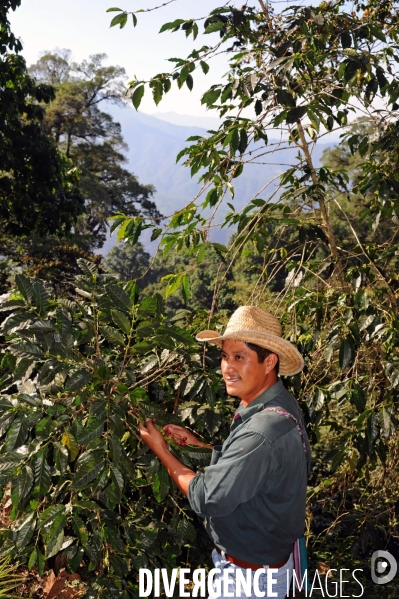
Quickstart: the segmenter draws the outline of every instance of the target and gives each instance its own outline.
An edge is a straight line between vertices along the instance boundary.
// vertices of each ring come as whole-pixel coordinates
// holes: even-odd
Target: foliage
[[[259,277],[247,292],[252,301],[281,316],[286,336],[296,343],[305,358],[305,371],[288,382],[296,397],[305,402],[308,427],[315,449],[317,467],[312,480],[313,516],[309,515],[315,547],[321,548],[317,535],[328,532],[336,544],[342,538],[351,545],[352,559],[366,557],[371,549],[385,543],[393,547],[398,536],[395,491],[398,487],[395,464],[397,439],[398,301],[397,255],[399,168],[397,102],[399,96],[398,61],[399,16],[397,3],[368,1],[352,3],[350,12],[345,1],[323,2],[313,6],[294,4],[277,14],[268,3],[261,0],[254,6],[232,3],[214,8],[204,21],[204,34],[210,42],[196,48],[185,58],[172,58],[173,68],[143,81],[130,82],[133,105],[138,109],[145,91],[150,88],[157,105],[173,85],[193,87],[198,69],[210,74],[211,58],[224,52],[229,66],[224,81],[214,81],[202,98],[202,105],[218,112],[223,121],[218,130],[190,138],[178,156],[202,184],[199,195],[163,225],[137,221],[129,230],[122,214],[113,222],[121,227],[121,236],[135,243],[141,230],[151,227],[163,253],[189,251],[201,269],[202,256],[217,249],[228,269],[235,270],[250,248],[262,269]],[[265,184],[241,212],[234,208],[234,182],[253,163],[265,165]],[[208,240],[220,206],[228,202],[230,209],[221,226],[237,230],[233,242],[225,249]],[[342,131],[341,146],[327,153],[322,167],[314,166],[312,147],[331,131]],[[277,160],[281,148],[292,148],[292,163],[285,168],[278,181],[267,181],[267,163]],[[162,26],[160,33],[182,31],[196,40],[202,20],[178,19]],[[166,295],[188,286],[195,274],[184,268],[169,277]],[[316,527],[317,503],[331,508],[329,523]],[[213,300],[207,306],[213,316],[224,272],[215,276]],[[112,24],[126,25],[128,12],[117,8]],[[345,506],[349,506],[351,522],[342,526]],[[361,115],[361,123],[351,124],[350,120]],[[210,219],[204,216],[205,208],[213,211]]]
[[[57,283],[61,287],[70,282],[71,276],[77,273],[76,259],[80,257],[94,259],[93,252],[102,247],[106,239],[108,218],[117,211],[122,210],[131,216],[143,215],[149,218],[160,218],[160,214],[151,198],[154,191],[153,186],[140,184],[135,176],[124,166],[127,147],[121,134],[121,128],[101,106],[111,102],[122,104],[125,93],[123,68],[103,65],[106,55],[95,55],[79,64],[73,63],[69,51],[58,51],[54,53],[45,53],[25,76],[38,90],[49,90],[48,105],[36,105],[40,117],[42,134],[69,168],[76,178],[76,186],[82,204],[79,217],[73,221],[73,227],[67,238],[58,236],[59,231],[53,228],[48,214],[40,232],[46,231],[46,240],[34,230],[26,230],[24,236],[20,234],[16,237],[5,230],[0,240],[0,249],[2,254],[23,266],[28,275],[42,277]],[[43,170],[37,169],[38,175],[50,186],[51,180]],[[42,159],[42,163],[48,166],[48,161]],[[74,214],[71,206],[70,220]]]
[[[105,54],[94,55],[80,64],[72,63],[69,51],[64,50],[57,53],[45,53],[36,64],[30,67],[30,72],[38,81],[53,85],[57,94],[46,111],[44,125],[47,132],[80,170],[80,190],[85,199],[86,213],[79,222],[75,230],[81,234],[92,235],[88,245],[92,248],[102,247],[105,240],[108,218],[117,211],[126,211],[130,216],[141,215],[151,218],[161,216],[150,198],[154,191],[151,185],[141,186],[135,176],[123,167],[127,147],[122,138],[120,125],[107,113],[100,109],[100,105],[111,102],[122,104],[125,94],[125,87],[123,82],[124,68],[103,65],[106,58]]]
[[[51,86],[44,84],[37,85],[28,74],[25,61],[19,54],[22,48],[21,43],[10,30],[7,14],[10,9],[14,10],[20,4],[20,0],[8,0],[0,6],[0,126],[2,134],[2,141],[0,145],[0,202],[1,232],[8,234],[20,234],[34,230],[40,233],[60,233],[70,230],[79,214],[83,211],[83,199],[79,194],[77,188],[77,175],[72,163],[57,148],[50,137],[45,133],[42,123],[44,111],[40,103],[49,103],[54,96],[54,91]]]
[[[17,568],[15,564],[10,564],[11,560],[9,556],[0,560],[0,597],[6,599],[19,599],[19,597],[15,594],[15,590],[24,582],[25,578],[23,575],[17,573]]]
[[[0,481],[2,486],[11,483],[12,526],[1,531],[1,554],[19,557],[42,574],[47,563],[60,553],[70,571],[79,571],[89,585],[85,597],[136,597],[136,571],[150,562],[169,568],[174,567],[183,546],[195,547],[196,527],[192,513],[186,511],[187,503],[172,484],[164,468],[147,448],[138,443],[137,424],[147,416],[155,417],[158,426],[174,421],[189,420],[207,438],[215,437],[226,426],[224,417],[231,409],[217,380],[212,359],[206,358],[211,370],[204,372],[191,332],[203,324],[200,318],[190,323],[177,313],[172,323],[165,318],[163,300],[157,295],[140,300],[137,284],[118,285],[113,276],[99,274],[93,263],[79,260],[83,274],[76,277],[76,299],[57,299],[45,283],[20,275],[16,276],[17,289],[2,298],[1,309],[6,315],[0,331],[5,338],[2,366],[3,371],[0,407]],[[174,445],[170,450],[188,465],[195,468],[209,460],[209,454],[201,449]],[[202,544],[199,539],[194,550],[200,553]]]
[[[151,257],[149,253],[145,251],[142,244],[139,242],[133,246],[129,243],[124,243],[116,244],[107,254],[104,264],[109,272],[117,277],[121,281],[125,281],[143,279],[141,282],[143,287],[149,278],[147,271],[150,267]]]

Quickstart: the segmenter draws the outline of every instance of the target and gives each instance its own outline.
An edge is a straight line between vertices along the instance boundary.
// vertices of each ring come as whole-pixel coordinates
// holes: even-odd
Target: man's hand
[[[160,460],[175,483],[187,497],[190,481],[196,476],[195,472],[188,468],[170,453],[166,442],[163,436],[155,427],[151,418],[146,418],[146,427],[139,423],[139,430],[142,440],[155,454]]]
[[[192,433],[183,427],[173,424],[169,424],[164,427],[165,434],[171,438],[175,441],[180,445],[190,445],[203,447],[207,448],[212,449],[212,447],[201,441]]]
[[[164,451],[168,451],[168,447],[163,436],[155,427],[151,418],[146,418],[146,426],[139,424],[139,431],[143,442],[158,456]]]

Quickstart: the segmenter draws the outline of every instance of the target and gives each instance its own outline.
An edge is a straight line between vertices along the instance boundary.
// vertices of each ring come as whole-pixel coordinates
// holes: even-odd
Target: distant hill
[[[195,116],[183,114],[179,114],[174,112],[158,112],[150,115],[160,120],[168,122],[175,125],[187,127],[192,127],[194,123],[194,125],[201,128],[206,129],[218,129],[221,122],[221,120],[215,117],[207,116]]]
[[[176,165],[176,156],[186,143],[187,138],[193,135],[207,136],[206,129],[195,126],[196,117],[191,117],[194,125],[186,126],[177,125],[144,113],[136,112],[132,107],[120,108],[113,105],[107,109],[121,125],[124,138],[129,147],[127,154],[130,169],[143,184],[152,183],[156,189],[155,200],[162,214],[169,215],[187,204],[196,194],[199,188],[195,179],[191,179],[189,170],[180,163]],[[235,182],[235,199],[230,201],[239,209],[246,205],[250,199],[257,196],[265,199],[270,196],[271,188],[259,195],[259,192],[266,183],[283,172],[291,164],[296,163],[297,148],[293,148],[266,155],[261,159],[268,164],[252,164],[246,166],[243,173]],[[319,165],[322,152],[332,144],[319,144],[314,148],[313,155],[315,165]],[[218,229],[213,234],[214,239],[225,243],[232,232]],[[105,254],[115,244],[114,238],[110,238],[101,252]],[[143,240],[148,249],[152,249],[147,240]],[[224,213],[230,209],[226,206]],[[185,120],[190,117],[183,115]],[[218,219],[220,223],[222,212]]]

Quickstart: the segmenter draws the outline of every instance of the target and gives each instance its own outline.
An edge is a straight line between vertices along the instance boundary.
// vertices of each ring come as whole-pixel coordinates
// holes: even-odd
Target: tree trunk
[[[347,284],[344,275],[344,267],[342,263],[334,234],[332,229],[324,199],[320,193],[318,200],[322,222],[327,237],[330,250],[336,264],[337,276],[343,288],[347,288]],[[312,181],[314,185],[320,185],[320,182],[317,176],[309,149],[309,144],[306,139],[304,130],[300,121],[296,121],[301,142],[300,146],[304,153],[306,162],[310,171]]]

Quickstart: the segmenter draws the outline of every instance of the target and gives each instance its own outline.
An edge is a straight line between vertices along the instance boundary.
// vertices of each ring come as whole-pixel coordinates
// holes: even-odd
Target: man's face
[[[229,395],[241,398],[244,404],[248,404],[255,399],[264,391],[277,381],[277,377],[274,368],[278,357],[274,354],[270,354],[263,363],[259,363],[257,353],[249,348],[244,342],[228,339],[223,342],[221,357],[221,368],[223,377],[226,384],[226,390]]]

